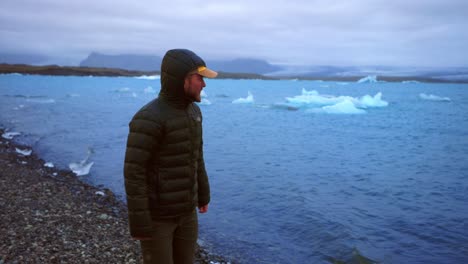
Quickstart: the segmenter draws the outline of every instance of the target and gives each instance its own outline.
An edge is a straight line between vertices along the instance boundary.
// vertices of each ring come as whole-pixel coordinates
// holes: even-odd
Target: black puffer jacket
[[[152,101],[139,110],[130,122],[130,131],[128,136],[124,170],[126,192],[129,213],[130,231],[132,236],[148,236],[151,229],[151,220],[174,217],[191,212],[197,206],[202,206],[208,204],[210,200],[210,194],[209,185],[203,158],[202,121],[201,111],[191,98],[185,96],[183,88],[184,79],[187,73],[201,66],[205,66],[204,61],[191,51],[178,49],[168,51],[163,60],[161,68],[161,90],[158,98]]]

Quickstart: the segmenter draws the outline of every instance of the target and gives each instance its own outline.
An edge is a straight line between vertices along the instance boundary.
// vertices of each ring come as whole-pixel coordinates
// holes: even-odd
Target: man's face
[[[203,88],[204,86],[205,88],[205,83],[202,76],[198,74],[191,74],[185,78],[184,85],[184,87],[185,95],[190,97],[194,99],[197,102],[201,102],[201,96],[200,94]]]

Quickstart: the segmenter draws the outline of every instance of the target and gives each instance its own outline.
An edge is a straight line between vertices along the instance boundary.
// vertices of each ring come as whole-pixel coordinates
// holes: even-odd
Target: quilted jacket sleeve
[[[161,136],[161,124],[154,119],[149,113],[144,111],[136,114],[130,123],[129,127],[130,129],[127,141],[124,169],[125,188],[127,196],[127,201],[129,220],[130,233],[132,237],[145,237],[150,236],[152,224],[151,216],[149,207],[148,188],[148,166],[152,156],[158,148]]]
[[[198,178],[197,182],[198,186],[198,205],[201,206],[207,205],[210,201],[210,189],[209,182],[205,166],[203,154],[203,138],[200,146],[198,164],[198,170],[197,172]]]

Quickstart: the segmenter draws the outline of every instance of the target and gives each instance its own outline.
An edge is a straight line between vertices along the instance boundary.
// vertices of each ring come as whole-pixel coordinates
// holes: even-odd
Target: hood
[[[184,90],[184,79],[189,72],[196,69],[201,66],[206,66],[204,61],[192,51],[185,49],[174,49],[166,52],[165,56],[163,58],[161,66],[161,88],[159,96],[173,105],[177,107],[184,108],[195,100],[186,96]]]

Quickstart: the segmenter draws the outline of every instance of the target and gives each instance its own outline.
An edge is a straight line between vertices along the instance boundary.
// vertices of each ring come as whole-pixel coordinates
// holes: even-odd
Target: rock
[[[98,218],[104,220],[106,220],[110,217],[106,214],[102,214],[98,216]]]

